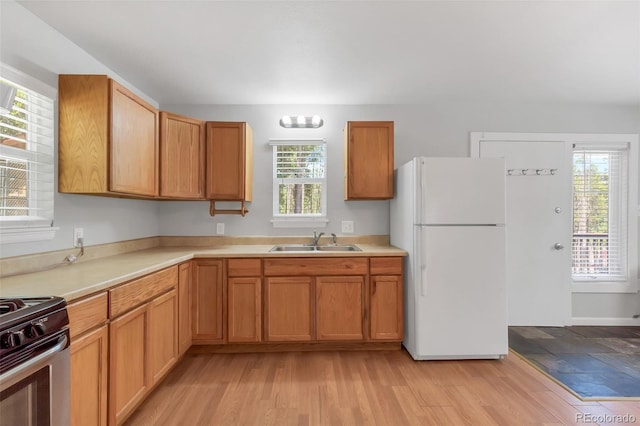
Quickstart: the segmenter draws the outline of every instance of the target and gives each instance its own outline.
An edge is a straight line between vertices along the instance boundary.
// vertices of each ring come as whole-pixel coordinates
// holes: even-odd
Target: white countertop
[[[182,262],[195,258],[271,257],[365,257],[388,256],[406,256],[406,251],[390,246],[356,244],[363,250],[352,252],[269,252],[273,245],[235,245],[217,246],[213,248],[195,247],[160,247],[136,251],[63,266],[46,271],[0,278],[0,297],[22,297],[61,296],[71,301]]]

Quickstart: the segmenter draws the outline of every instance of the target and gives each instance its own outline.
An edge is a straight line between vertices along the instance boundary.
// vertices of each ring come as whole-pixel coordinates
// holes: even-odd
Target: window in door
[[[575,281],[593,280],[622,281],[628,279],[628,195],[629,191],[628,176],[629,145],[600,147],[587,144],[580,145],[575,144],[573,154],[573,227],[572,250],[572,276]]]

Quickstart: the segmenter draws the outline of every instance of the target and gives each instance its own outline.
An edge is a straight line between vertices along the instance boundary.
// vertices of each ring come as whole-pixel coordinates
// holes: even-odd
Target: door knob
[[[554,245],[554,249],[556,250],[560,250],[564,249],[564,246],[563,245],[559,243],[555,243]]]

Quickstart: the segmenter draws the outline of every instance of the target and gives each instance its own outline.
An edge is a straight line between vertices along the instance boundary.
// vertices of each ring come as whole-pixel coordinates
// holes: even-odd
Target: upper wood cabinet
[[[252,146],[253,137],[251,128],[246,122],[206,122],[206,199],[218,201],[252,201],[252,176],[253,170],[252,159],[253,155]]]
[[[205,158],[205,125],[203,121],[166,112],[160,112],[160,197],[192,199],[204,199]]]
[[[59,75],[59,192],[146,198],[156,197],[159,193],[159,149],[158,110],[116,82],[103,75]]]
[[[352,121],[347,123],[344,132],[344,172],[345,200],[390,199],[394,197],[393,185],[394,163],[394,121],[364,121],[358,122]]]

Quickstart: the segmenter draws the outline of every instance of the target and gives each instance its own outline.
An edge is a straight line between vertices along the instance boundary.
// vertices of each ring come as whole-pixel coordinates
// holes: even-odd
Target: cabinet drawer
[[[370,259],[370,271],[371,275],[401,275],[402,273],[403,257],[375,257]]]
[[[70,325],[69,326],[70,335],[72,339],[77,336],[88,330],[107,322],[108,302],[108,295],[106,291],[82,300],[70,303],[67,307]]]
[[[261,275],[261,259],[229,259],[227,266],[227,275],[230,277],[253,277]]]
[[[109,314],[110,318],[117,316],[147,301],[169,289],[176,286],[178,281],[178,267],[174,266],[148,275],[116,288],[109,291],[110,301],[110,310]]]
[[[290,258],[264,259],[264,275],[267,276],[306,275],[304,276],[321,275],[325,276],[334,275],[366,275],[368,272],[368,258],[357,258]]]

